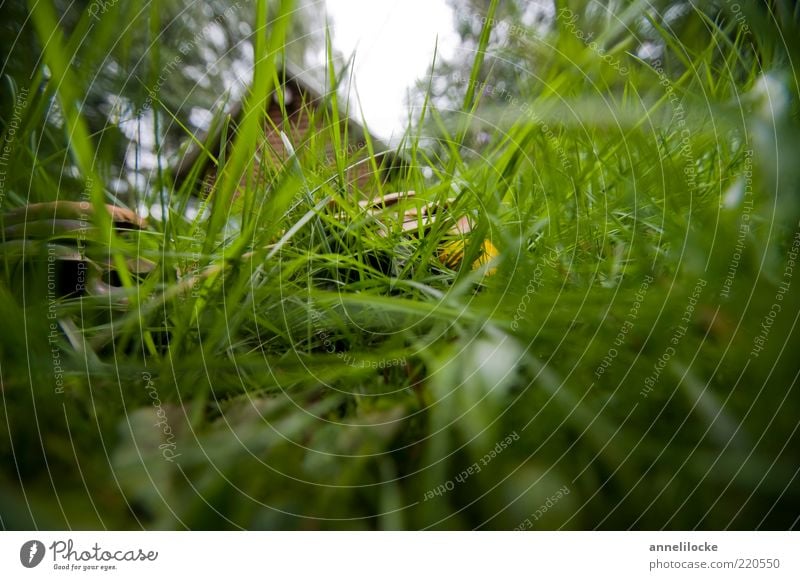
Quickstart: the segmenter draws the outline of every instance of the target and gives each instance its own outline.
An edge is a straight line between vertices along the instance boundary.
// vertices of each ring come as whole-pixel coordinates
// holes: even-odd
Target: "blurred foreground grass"
[[[53,11],[36,3],[31,18],[46,49],[29,87],[4,78],[13,100],[3,111],[3,213],[34,201],[83,200],[103,216],[103,203],[165,208],[142,230],[116,231],[104,216],[71,233],[25,231],[24,240],[12,240],[5,222],[0,293],[2,400],[0,522],[4,528],[140,528],[395,529],[792,528],[799,515],[797,318],[800,311],[797,80],[789,56],[797,56],[797,20],[785,10],[747,12],[747,30],[731,13],[691,12],[697,26],[678,36],[647,3],[632,3],[614,16],[583,16],[614,61],[577,37],[577,24],[557,17],[554,31],[523,46],[532,59],[513,87],[492,80],[492,55],[478,51],[460,111],[440,111],[426,101],[398,150],[408,164],[390,183],[350,184],[345,170],[365,153],[378,165],[372,143],[360,152],[342,145],[344,106],[332,92],[315,133],[284,166],[254,156],[291,9],[287,2],[270,12],[258,4],[254,40],[254,86],[234,145],[222,160],[204,212],[188,212],[201,188],[199,163],[193,178],[176,185],[162,169],[128,201],[112,195],[101,136],[87,129],[80,104],[93,75],[79,66],[81,52],[108,43],[114,23],[107,18],[64,38]],[[113,263],[121,280],[114,294],[53,299],[47,252],[53,243],[81,246],[94,263]],[[440,223],[416,237],[365,218],[355,202],[380,193],[409,190],[449,208]],[[473,264],[487,239],[500,251],[490,266],[452,269],[440,261],[437,250],[460,214],[476,221],[462,264]],[[631,55],[639,24],[649,21],[664,41],[658,59]],[[154,261],[156,269],[141,280],[127,267],[133,257]],[[467,147],[475,134],[483,140],[480,151]],[[247,179],[256,168],[266,180]],[[436,140],[422,137],[435,126]]]

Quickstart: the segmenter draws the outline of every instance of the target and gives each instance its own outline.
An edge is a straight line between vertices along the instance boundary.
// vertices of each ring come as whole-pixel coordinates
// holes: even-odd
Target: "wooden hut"
[[[258,165],[279,169],[290,157],[282,132],[297,155],[301,157],[312,138],[312,132],[319,132],[325,119],[324,108],[329,106],[329,91],[310,74],[289,63],[284,63],[280,74],[281,88],[280,94],[275,90],[269,99],[265,122],[263,141],[257,144],[256,152]],[[355,161],[347,170],[345,178],[348,182],[355,183],[363,190],[368,190],[370,181],[377,179],[384,181],[402,165],[401,160],[380,138],[368,133],[361,123],[350,115],[342,121],[341,134],[347,137],[342,146],[347,149],[347,160]],[[206,144],[212,154],[219,159],[224,130],[226,146],[231,146],[244,108],[241,100],[231,107],[227,124],[218,120],[198,140]],[[173,175],[177,183],[183,183],[198,162],[202,150],[193,139],[177,162]],[[216,169],[207,157],[201,163],[200,179],[204,184],[214,183]],[[367,138],[369,138],[379,162],[379,176],[375,175],[366,153]],[[335,154],[331,144],[327,143],[324,156],[332,165]]]

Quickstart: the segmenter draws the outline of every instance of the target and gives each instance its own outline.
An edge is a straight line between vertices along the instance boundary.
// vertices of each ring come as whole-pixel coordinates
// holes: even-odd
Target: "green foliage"
[[[729,13],[724,5],[689,9],[685,3],[594,3],[524,37],[516,51],[515,76],[499,79],[502,35],[482,28],[466,82],[446,84],[460,108],[448,114],[438,98],[427,98],[387,183],[378,172],[366,185],[348,178],[359,162],[378,169],[384,157],[372,142],[355,152],[345,144],[345,106],[331,90],[326,108],[308,111],[316,130],[302,143],[284,142],[291,154],[284,164],[255,152],[264,135],[264,104],[280,76],[278,62],[291,35],[291,2],[253,8],[255,78],[233,146],[216,157],[210,141],[188,180],[173,184],[167,171],[120,200],[112,193],[108,146],[76,101],[90,92],[92,62],[70,57],[85,16],[61,22],[42,7],[32,15],[39,38],[58,38],[35,73],[21,107],[3,109],[4,142],[12,142],[0,215],[33,201],[91,201],[98,217],[104,204],[157,199],[162,211],[142,230],[113,230],[107,217],[87,221],[95,236],[31,227],[20,240],[4,216],[0,314],[9,329],[0,334],[3,428],[0,432],[0,516],[4,528],[321,529],[789,528],[797,525],[797,365],[794,355],[800,294],[795,266],[800,237],[797,197],[797,83],[789,58],[798,37],[796,18],[776,3],[774,12]],[[49,255],[81,248],[89,265],[115,268],[122,279],[111,294],[52,296]],[[140,51],[152,71],[164,63],[171,40],[134,48],[134,35],[103,19],[88,31],[102,51],[112,40]],[[448,267],[438,254],[459,216],[474,221],[459,267]],[[432,226],[408,234],[399,225],[403,211],[433,201],[443,209]],[[383,192],[410,190],[417,196],[376,213],[364,212],[357,202]],[[488,22],[533,26],[507,4],[492,2]],[[152,105],[165,118],[180,119],[169,100],[186,95],[166,83]],[[166,14],[150,3],[142,14],[149,31],[159,30]],[[490,264],[471,269],[488,239],[500,252]],[[135,277],[135,259],[154,261],[154,271]],[[217,179],[202,186],[204,162],[214,169]],[[330,88],[338,85],[333,57],[328,62]],[[159,164],[167,167],[167,147],[158,148]]]

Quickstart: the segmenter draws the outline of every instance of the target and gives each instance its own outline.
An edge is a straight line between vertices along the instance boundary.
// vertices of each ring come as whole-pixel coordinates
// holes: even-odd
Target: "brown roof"
[[[320,83],[307,71],[288,63],[283,63],[283,86],[287,102],[293,100],[295,107],[296,118],[289,120],[295,122],[295,133],[304,133],[308,128],[308,119],[299,109],[301,104],[316,106],[327,106],[327,92],[324,85]],[[224,124],[221,117],[217,117],[203,135],[195,139],[190,139],[187,146],[176,163],[173,175],[176,181],[180,182],[188,176],[203,151],[196,141],[206,144],[216,157],[219,153],[219,145]],[[356,142],[364,143],[367,131],[361,123],[352,116],[347,116],[348,134],[351,143]],[[389,164],[394,165],[398,154],[390,150],[389,145],[369,132],[369,137],[377,154],[390,159]],[[279,131],[268,131],[267,140],[272,150],[277,152],[277,157],[287,157],[285,147]],[[228,114],[234,131],[243,110],[243,99],[235,103]],[[280,108],[271,106],[266,113],[277,128],[283,129],[283,117]],[[292,90],[301,93],[292,100]],[[203,168],[201,176],[207,175],[209,171]],[[206,165],[211,161],[207,158],[202,164]]]

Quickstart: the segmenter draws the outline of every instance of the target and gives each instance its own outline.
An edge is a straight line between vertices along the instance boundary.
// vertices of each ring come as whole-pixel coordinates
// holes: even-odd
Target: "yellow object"
[[[460,265],[463,260],[467,241],[464,237],[450,241],[442,245],[439,250],[439,258],[442,263],[450,268],[455,269]],[[482,244],[481,253],[472,265],[472,269],[478,269],[490,263],[499,253],[495,246],[488,240],[484,240]],[[492,267],[486,272],[490,275],[496,273],[496,268]]]
[[[449,238],[449,241],[443,242],[438,251],[438,258],[445,265],[453,269],[458,268],[463,261],[468,238],[473,229],[472,219],[464,215],[457,219],[453,227],[449,231],[445,239]],[[399,207],[398,218],[398,224],[402,231],[410,233],[419,232],[420,228],[428,228],[448,209],[449,200],[443,203],[421,202],[415,207]],[[367,213],[374,216],[385,215],[387,210],[416,197],[415,191],[389,193],[379,198],[360,201],[359,206]],[[496,247],[488,239],[483,241],[480,254],[472,265],[472,269],[478,269],[490,263],[499,253]],[[387,235],[386,226],[382,225],[378,235]],[[492,267],[485,272],[490,275],[496,273],[496,268]]]
[[[482,253],[473,264],[473,269],[476,269],[489,263],[500,254],[497,249],[488,239],[483,241],[482,246]],[[491,267],[487,270],[487,274],[491,275],[496,272],[496,267]]]

